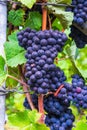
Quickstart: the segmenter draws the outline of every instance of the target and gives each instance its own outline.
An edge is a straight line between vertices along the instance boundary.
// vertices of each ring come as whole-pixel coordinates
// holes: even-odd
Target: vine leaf
[[[13,76],[19,78],[19,72],[18,67],[15,68],[14,66],[14,68],[8,67],[8,74]],[[19,83],[15,80],[11,78],[7,77],[6,82],[6,86],[10,86],[12,88],[17,86],[18,84]]]
[[[85,79],[87,80],[87,57],[86,59],[87,55],[87,50],[86,52],[87,48],[87,47],[84,48],[80,50],[79,48],[78,51],[75,44],[70,47],[68,45],[66,49],[68,55],[72,57],[70,59],[73,65],[74,69],[74,73],[76,73],[80,75]]]
[[[0,58],[0,86],[2,86],[7,77],[7,73],[4,68],[5,66],[5,60],[1,55]]]
[[[5,60],[1,55],[0,57],[0,75],[3,71],[4,72]]]
[[[29,125],[24,127],[22,130],[37,130],[35,126],[31,124]],[[20,128],[20,130],[21,130],[21,129]]]
[[[0,73],[0,86],[2,86],[5,81],[7,77],[7,74],[6,73],[2,73],[1,75]]]
[[[25,22],[25,27],[29,27],[33,29],[40,30],[40,29],[42,25],[42,17],[40,13],[38,12],[32,11],[34,12],[30,12],[28,17],[26,21]]]
[[[38,124],[37,126],[37,130],[49,130],[51,129],[44,124]]]
[[[14,126],[22,128],[28,125],[29,125],[28,112],[29,111],[24,110],[26,111],[21,112],[21,111],[14,114],[9,115],[8,120],[8,124],[11,124],[9,125]]]
[[[76,46],[75,45],[71,46],[72,47],[68,46],[66,47],[66,51],[68,55],[70,58],[70,60],[72,64],[73,68],[71,69],[73,69],[73,73],[75,73],[81,75],[83,77],[79,69],[76,64],[75,59]]]
[[[73,1],[71,0],[47,0],[50,2],[63,3],[61,4],[65,3],[63,4],[69,4]]]
[[[31,110],[33,111],[29,111],[28,115],[29,117],[28,118],[31,124],[32,123],[38,123],[38,119],[39,120],[41,116],[42,115],[35,110]]]
[[[83,77],[87,80],[87,47],[86,47],[82,49],[78,49],[78,53],[76,61],[76,65],[79,69],[79,70]]]
[[[15,128],[15,126],[19,128],[19,130],[51,130],[44,124],[39,124],[38,122],[39,118],[40,120],[41,114],[39,113],[35,110],[30,111],[28,110],[29,111],[26,110],[22,112],[18,112],[14,114],[10,115],[9,115],[8,119],[8,123],[7,124],[11,126],[14,126]]]
[[[71,105],[70,104],[70,109],[71,109],[74,116],[75,116],[75,120],[79,120],[78,119],[80,115],[80,113],[79,113],[77,108],[75,107],[77,106]]]
[[[76,125],[76,128],[71,129],[73,130],[86,130],[87,128],[87,123],[82,120],[83,121],[78,121]]]
[[[21,9],[17,10],[16,11],[14,10],[9,11],[8,17],[8,21],[14,25],[14,26],[18,26],[23,25],[24,21],[24,14],[25,14],[23,10]]]
[[[71,12],[66,12],[65,9],[60,7],[56,7],[49,5],[48,7],[50,12],[54,14],[60,21],[64,29],[68,28],[72,23],[73,19],[73,13]]]
[[[17,32],[19,31],[15,31],[10,35],[8,37],[8,41],[18,41],[17,38]]]
[[[63,31],[63,28],[59,20],[57,19],[59,18],[55,18],[55,19],[52,24],[52,28],[55,29],[57,29],[61,31],[62,29]]]
[[[17,66],[22,64],[26,62],[26,60],[24,56],[25,54],[25,50],[18,45],[18,41],[16,40],[14,40],[13,36],[14,34],[14,38],[17,32],[16,31],[13,35],[12,33],[12,38],[11,35],[8,42],[5,42],[4,47],[6,58],[7,65],[11,67],[17,67]]]
[[[44,124],[40,124],[36,125],[30,124],[30,125],[23,128],[22,130],[51,130]],[[21,130],[21,129],[20,128],[20,130]]]
[[[23,110],[25,109],[23,105],[20,105],[24,103],[24,98],[26,97],[22,94],[18,94],[18,93],[14,95],[14,106],[17,110],[21,111],[25,111]],[[19,100],[20,98],[20,102],[19,104]]]
[[[17,0],[19,1],[23,4],[29,8],[33,8],[32,7],[36,1],[37,0]]]

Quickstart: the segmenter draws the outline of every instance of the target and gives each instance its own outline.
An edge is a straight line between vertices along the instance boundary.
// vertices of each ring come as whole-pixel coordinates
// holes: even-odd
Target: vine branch
[[[38,97],[38,105],[39,113],[41,113],[42,114],[40,120],[39,121],[40,123],[44,123],[44,104],[43,106],[44,99],[44,95],[42,94],[41,93]]]
[[[11,75],[8,75],[8,77],[13,79],[17,81],[21,84],[23,85],[23,90],[26,92],[27,92],[29,87],[23,80],[22,78],[22,80],[18,79],[15,77]],[[28,93],[25,93],[26,96],[29,104],[32,110],[35,109],[34,105],[31,98],[31,95]]]
[[[54,96],[57,96],[62,88],[64,87],[63,83],[57,90],[54,94]]]
[[[42,15],[43,13],[42,18],[42,30],[46,30],[47,22],[47,10],[43,5],[42,8]]]
[[[44,98],[43,94],[40,94],[38,97],[38,108],[40,113],[42,114],[40,120],[39,121],[40,123],[44,123],[44,106],[43,101],[44,103]],[[42,7],[42,31],[46,30],[47,22],[47,10],[43,5]]]

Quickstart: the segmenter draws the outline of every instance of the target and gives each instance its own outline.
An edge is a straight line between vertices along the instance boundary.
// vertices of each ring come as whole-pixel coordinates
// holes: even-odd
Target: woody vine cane
[[[43,102],[44,98],[43,100],[44,96],[45,95],[41,94],[38,96],[38,104],[39,112],[43,114],[42,115],[40,119],[40,123],[44,123],[44,107]],[[43,31],[46,30],[47,22],[47,10],[43,5],[42,10],[42,29]]]

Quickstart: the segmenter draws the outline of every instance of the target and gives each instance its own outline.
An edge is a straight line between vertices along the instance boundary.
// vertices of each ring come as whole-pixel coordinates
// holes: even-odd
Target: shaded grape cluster
[[[75,119],[73,115],[71,110],[69,109],[67,109],[67,110],[61,113],[60,112],[60,116],[57,116],[53,114],[52,116],[52,114],[48,114],[46,117],[45,122],[47,125],[48,126],[50,127],[50,130],[71,130],[73,126],[74,119]]]
[[[87,109],[87,86],[86,86],[84,81],[83,78],[78,75],[73,75],[72,78],[72,84],[73,90],[72,88],[72,93],[69,93],[69,100],[71,100],[73,105],[75,105],[78,109],[83,108],[83,109]]]
[[[69,8],[66,10],[71,11],[74,13],[74,22],[80,26],[83,26],[84,24],[87,20],[87,0],[72,0],[72,6],[73,4],[74,8]]]
[[[52,95],[49,95],[49,96],[45,98],[44,103],[44,107],[47,113],[49,113],[51,116],[53,114],[57,116],[60,116],[62,112],[65,112],[63,111],[67,110],[67,106],[65,104],[65,106],[61,104],[61,100],[60,100],[56,97]]]
[[[28,28],[18,33],[17,35],[19,43],[19,45],[25,49],[26,49],[26,53],[25,56],[27,60],[26,65],[26,72],[25,76],[27,80],[28,85],[30,86],[31,90],[36,92],[38,94],[45,94],[50,91],[55,91],[66,79],[66,78],[63,71],[59,68],[57,68],[54,64],[54,60],[56,57],[58,53],[62,51],[63,47],[64,46],[67,39],[67,36],[63,33],[56,30],[50,30],[40,31],[36,32],[35,30],[30,30],[32,29]]]
[[[87,36],[84,34],[78,29],[74,26],[72,24],[71,29],[70,38],[71,36],[73,40],[74,39],[77,47],[80,48],[84,48],[87,43]]]
[[[69,107],[69,106],[62,104],[60,103],[62,103],[60,99],[59,98],[54,96],[55,95],[47,95],[46,97],[45,95],[44,102],[44,109],[48,114],[46,116],[45,121],[46,125],[50,127],[51,130],[71,130],[71,129],[73,126],[74,119],[74,115],[73,115],[71,110],[67,108]],[[38,96],[34,94],[32,96],[32,100],[36,108],[38,108],[37,103],[38,105]],[[25,97],[24,105],[27,109],[31,109],[29,104],[28,103],[27,99]]]

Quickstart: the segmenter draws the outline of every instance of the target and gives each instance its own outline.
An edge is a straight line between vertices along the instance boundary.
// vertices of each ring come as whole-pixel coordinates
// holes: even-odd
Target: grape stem
[[[39,121],[40,123],[44,123],[44,103],[43,105],[44,98],[43,94],[40,94],[38,97],[38,105],[39,113],[41,113],[41,117]],[[43,5],[42,8],[42,31],[45,30],[46,30],[47,24],[47,10]],[[45,2],[45,1],[44,0],[44,2]]]
[[[38,97],[38,105],[39,113],[41,113],[41,117],[39,121],[40,123],[44,123],[44,105],[43,104],[44,98],[43,94],[40,94]]]
[[[47,10],[43,5],[42,8],[42,14],[43,12],[42,19],[42,30],[46,30],[47,22]]]
[[[63,85],[61,85],[54,94],[54,96],[57,96],[62,88],[65,86]]]
[[[49,27],[50,30],[52,28],[51,24],[51,20],[49,15],[48,13],[48,17]]]
[[[23,79],[21,79],[21,80],[16,78],[16,77],[13,76],[8,74],[7,77],[11,78],[17,81],[21,84],[23,85],[23,89],[24,91],[28,91],[29,86],[23,81]],[[26,97],[27,97],[28,103],[29,103],[32,110],[35,109],[34,105],[32,101],[32,99],[30,93],[25,93]]]

